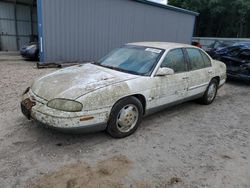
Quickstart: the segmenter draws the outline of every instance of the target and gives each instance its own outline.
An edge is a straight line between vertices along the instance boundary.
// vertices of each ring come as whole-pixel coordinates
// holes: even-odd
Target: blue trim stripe
[[[42,0],[37,0],[37,9],[38,25],[38,29],[39,43],[40,47],[39,45],[40,62],[40,63],[44,63],[44,59],[45,61],[44,56],[45,58],[44,53],[45,53],[44,50],[44,43],[43,30],[42,9]]]

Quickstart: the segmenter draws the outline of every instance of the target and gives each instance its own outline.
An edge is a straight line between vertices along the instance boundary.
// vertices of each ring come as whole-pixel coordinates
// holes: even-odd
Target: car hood
[[[45,76],[35,81],[31,88],[32,92],[38,96],[48,101],[55,98],[62,98],[67,99],[74,100],[84,95],[104,87],[121,82],[137,78],[138,76],[117,71],[109,69],[99,66],[88,63],[89,64],[80,65],[60,70]]]

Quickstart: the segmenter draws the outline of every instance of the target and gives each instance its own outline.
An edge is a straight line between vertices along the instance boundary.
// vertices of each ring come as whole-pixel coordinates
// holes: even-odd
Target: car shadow
[[[105,132],[101,132],[81,133],[67,133],[53,129],[49,128],[42,124],[33,120],[29,121],[23,117],[18,121],[22,121],[22,125],[20,126],[24,129],[18,129],[21,136],[26,135],[28,139],[29,140],[33,142],[32,145],[36,145],[36,147],[41,148],[51,147],[55,149],[57,147],[67,147],[67,146],[74,150],[83,146],[87,146],[87,147],[96,145],[99,143],[104,143],[112,139],[112,138],[108,136]],[[26,138],[21,139],[26,141]],[[41,149],[46,152],[46,149]]]
[[[249,87],[250,86],[250,82],[249,82],[242,80],[230,78],[228,78],[226,83],[229,84],[237,86],[245,86]]]

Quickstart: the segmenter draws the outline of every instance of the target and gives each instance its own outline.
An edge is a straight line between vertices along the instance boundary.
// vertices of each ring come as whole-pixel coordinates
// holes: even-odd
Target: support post
[[[16,39],[16,45],[18,51],[20,49],[19,42],[19,35],[18,31],[17,16],[17,1],[15,0],[14,5],[14,13],[15,25]]]

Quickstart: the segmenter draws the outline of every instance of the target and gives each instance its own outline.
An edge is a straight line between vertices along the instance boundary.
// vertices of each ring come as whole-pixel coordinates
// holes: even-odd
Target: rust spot
[[[23,101],[22,102],[23,105],[29,110],[31,110],[34,105],[35,107],[36,103],[32,101],[28,98]]]

